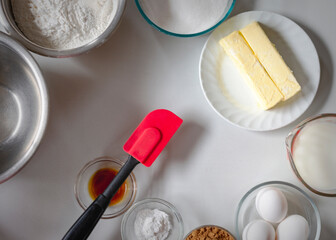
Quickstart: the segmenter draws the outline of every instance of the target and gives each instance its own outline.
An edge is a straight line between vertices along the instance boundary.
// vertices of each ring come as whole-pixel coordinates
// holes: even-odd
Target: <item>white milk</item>
[[[322,120],[317,120],[306,125],[298,135],[296,141],[295,139],[293,158],[298,171],[306,183],[317,190],[332,190],[336,189],[336,124]]]

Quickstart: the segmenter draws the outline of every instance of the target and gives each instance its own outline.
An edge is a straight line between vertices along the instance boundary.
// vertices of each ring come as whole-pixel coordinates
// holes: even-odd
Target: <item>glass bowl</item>
[[[76,199],[79,204],[84,210],[92,203],[94,199],[90,196],[88,187],[89,181],[92,175],[98,170],[104,168],[111,168],[119,171],[123,164],[120,160],[109,157],[100,157],[89,162],[82,168],[77,177],[76,182],[74,187],[74,191]],[[137,188],[135,176],[132,172],[125,182],[126,184],[125,193],[121,201],[115,204],[108,207],[102,216],[103,219],[107,219],[117,217],[126,212],[133,203],[135,199],[136,195]]]
[[[191,32],[187,32],[183,30],[176,31],[171,28],[174,26],[166,27],[162,26],[159,19],[155,19],[150,14],[158,13],[160,17],[166,14],[162,12],[162,9],[169,6],[158,7],[158,5],[151,5],[151,3],[145,5],[146,0],[135,0],[136,5],[141,14],[146,21],[152,26],[158,30],[164,33],[172,36],[181,37],[191,37],[198,36],[204,34],[213,30],[220,25],[223,21],[227,19],[231,12],[235,4],[236,0],[228,0],[226,5],[218,18],[213,23],[202,29],[197,31]],[[171,19],[173,21],[177,19],[172,19],[172,15],[167,12],[167,19]],[[179,19],[187,19],[190,17],[183,16],[179,16],[178,20]],[[165,0],[167,5],[169,0]],[[164,1],[159,1],[164,5]],[[183,24],[175,24],[180,26]],[[190,20],[194,22],[194,19]],[[158,1],[156,0],[151,2]]]
[[[277,181],[272,181],[260,184],[254,187],[245,194],[239,203],[236,214],[236,218],[235,222],[236,228],[236,235],[238,240],[241,240],[243,231],[246,225],[256,219],[262,219],[259,216],[255,206],[255,200],[259,190],[265,187],[274,187],[282,191],[287,199],[288,205],[288,211],[287,216],[294,214],[302,215],[308,222],[310,231],[309,235],[308,240],[318,240],[320,236],[321,228],[321,222],[319,212],[315,204],[309,196],[302,190],[294,185],[285,182]]]
[[[232,233],[231,233],[226,229],[222,227],[215,225],[203,225],[201,226],[200,226],[192,230],[185,236],[184,240],[187,240],[188,237],[193,231],[198,230],[202,228],[211,227],[215,227],[220,229],[228,233],[233,239],[234,240],[235,240],[235,238]]]
[[[169,218],[172,228],[166,240],[183,240],[184,228],[182,218],[176,208],[171,204],[161,199],[155,198],[150,198],[152,199],[147,199],[140,201],[136,203],[124,214],[121,225],[121,232],[122,240],[133,240],[137,239],[135,234],[134,225],[136,217],[139,211],[146,209],[157,209],[162,211],[168,214],[170,219]]]
[[[317,184],[311,184],[315,182],[304,177],[305,175],[300,174],[298,167],[295,162],[294,155],[295,149],[295,145],[298,140],[300,135],[303,131],[303,129],[306,129],[314,124],[319,123],[325,123],[332,124],[336,126],[336,114],[330,113],[315,116],[307,119],[302,122],[291,131],[287,137],[285,141],[286,145],[288,159],[293,170],[298,179],[310,190],[315,193],[323,196],[332,197],[336,197],[336,189],[326,189],[318,188]],[[314,176],[320,179],[324,179],[328,177],[327,171],[323,171],[322,162],[323,158],[315,159],[320,162],[320,167],[314,168],[317,171]],[[314,135],[314,139],[308,140],[316,147],[319,142],[320,138],[326,138],[320,131]],[[334,163],[330,166],[323,166],[329,169],[335,168],[336,164],[336,156],[334,156]],[[334,175],[334,171],[332,169],[328,174]],[[308,176],[312,179],[314,173],[310,173]],[[326,146],[321,146],[320,150],[321,149]],[[332,145],[328,147],[334,148]],[[336,147],[336,143],[334,143],[335,148]],[[323,151],[321,156],[323,157]]]
[[[18,27],[14,19],[12,9],[11,0],[0,0],[0,19],[4,27],[9,35],[18,41],[22,44],[29,50],[35,53],[45,56],[59,58],[71,57],[74,56],[79,55],[103,44],[111,35],[115,31],[119,25],[126,5],[126,0],[112,0],[113,2],[112,20],[111,21],[104,32],[97,37],[91,41],[81,46],[71,49],[60,50],[56,49],[47,48],[39,45],[33,42],[26,37],[21,31]]]

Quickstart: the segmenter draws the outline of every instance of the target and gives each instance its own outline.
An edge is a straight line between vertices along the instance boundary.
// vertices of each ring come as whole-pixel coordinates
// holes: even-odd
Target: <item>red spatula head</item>
[[[146,116],[135,130],[127,141],[124,146],[124,150],[129,154],[135,158],[140,162],[147,167],[150,167],[160,153],[180,126],[182,124],[183,120],[176,115],[170,111],[163,109],[159,109],[151,112]]]

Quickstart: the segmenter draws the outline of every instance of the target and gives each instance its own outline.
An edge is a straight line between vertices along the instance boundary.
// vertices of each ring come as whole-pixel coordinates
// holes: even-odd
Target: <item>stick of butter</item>
[[[269,75],[283,95],[285,100],[289,99],[302,89],[296,80],[292,72],[286,64],[281,56],[274,46],[270,41],[267,36],[263,30],[257,22],[253,22],[239,31],[240,32],[252,50],[259,61],[263,66]]]
[[[284,98],[283,96],[269,76],[246,42],[241,34],[237,30],[226,37],[220,40],[220,44],[233,61],[245,78],[245,79],[248,84],[253,90],[257,98],[259,104],[262,109],[266,110],[271,108]]]

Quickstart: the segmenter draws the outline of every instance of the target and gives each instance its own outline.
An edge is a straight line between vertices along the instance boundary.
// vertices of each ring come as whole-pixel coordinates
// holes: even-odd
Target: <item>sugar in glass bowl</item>
[[[336,114],[331,113],[327,113],[308,118],[295,127],[289,134],[286,139],[286,146],[288,159],[294,172],[297,177],[308,189],[317,194],[328,197],[336,197],[336,177],[335,173],[336,169]]]
[[[19,28],[15,21],[12,7],[11,0],[0,0],[0,19],[5,29],[10,36],[18,41],[22,44],[29,50],[33,52],[41,55],[50,57],[61,58],[70,57],[82,54],[86,52],[103,44],[112,34],[116,30],[120,23],[123,14],[125,9],[126,0],[113,0],[113,7],[111,15],[112,15],[112,19],[105,30],[101,34],[91,41],[80,46],[70,49],[54,49],[45,47],[38,44],[34,42],[27,38]]]
[[[164,200],[156,198],[151,198],[140,201],[136,203],[124,214],[121,225],[121,232],[122,240],[133,240],[137,239],[135,231],[135,226],[134,226],[137,215],[141,210],[148,209],[157,209],[164,212],[168,214],[170,223],[172,227],[166,240],[183,240],[184,228],[182,218],[180,214],[174,206],[170,203]]]
[[[192,37],[201,35],[210,32],[220,25],[223,21],[227,19],[233,9],[236,0],[216,0],[212,1],[204,0],[135,0],[138,9],[145,20],[152,26],[158,30],[166,34],[179,37]]]
[[[117,159],[109,157],[100,157],[89,162],[82,168],[77,177],[74,189],[75,196],[78,203],[84,211],[94,200],[91,196],[89,192],[89,182],[91,178],[97,171],[102,169],[109,168],[117,170],[120,170],[124,163]],[[124,194],[122,198],[117,204],[111,205],[107,208],[102,216],[103,219],[107,219],[117,217],[127,211],[133,203],[135,199],[137,190],[137,186],[135,177],[132,172],[129,177],[125,181],[125,187]]]
[[[259,191],[260,190],[266,187],[273,187],[279,189],[285,196],[287,200],[288,204],[288,209],[287,216],[296,214],[300,215],[306,219],[308,223],[309,227],[309,236],[307,240],[318,240],[320,236],[321,228],[321,221],[319,212],[315,204],[311,198],[302,190],[294,185],[286,182],[278,181],[270,181],[258,185],[249,190],[243,197],[239,203],[237,208],[235,224],[236,226],[236,236],[238,240],[242,240],[242,234],[245,227],[251,222],[258,219],[261,219],[257,211],[255,201],[256,203],[256,197]]]

